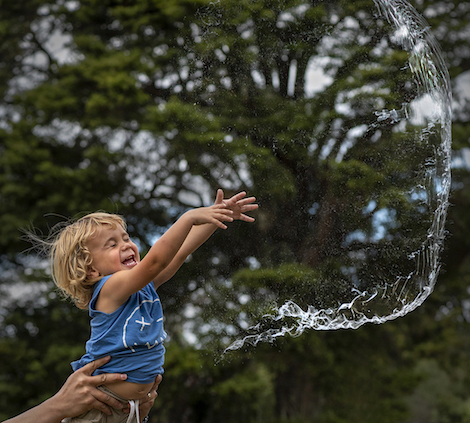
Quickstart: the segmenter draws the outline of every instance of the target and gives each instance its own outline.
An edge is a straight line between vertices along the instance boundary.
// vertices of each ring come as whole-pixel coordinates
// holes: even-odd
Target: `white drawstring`
[[[130,405],[130,412],[127,421],[127,423],[132,423],[132,420],[135,414],[136,422],[139,423],[140,423],[139,404],[139,400],[128,400],[128,401]]]

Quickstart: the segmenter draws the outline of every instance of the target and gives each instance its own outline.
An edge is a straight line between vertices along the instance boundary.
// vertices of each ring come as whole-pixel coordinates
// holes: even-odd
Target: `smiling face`
[[[87,246],[93,258],[92,264],[88,272],[88,277],[93,278],[110,275],[121,270],[129,270],[136,266],[140,260],[138,249],[136,245],[131,241],[127,232],[120,226],[113,226],[109,224],[105,224],[100,226],[94,235],[87,241]]]

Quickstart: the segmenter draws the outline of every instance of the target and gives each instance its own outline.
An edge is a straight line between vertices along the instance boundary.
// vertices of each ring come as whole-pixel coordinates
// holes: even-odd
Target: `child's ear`
[[[87,270],[87,279],[91,279],[89,280],[96,278],[100,276],[100,274],[93,266],[89,266]]]

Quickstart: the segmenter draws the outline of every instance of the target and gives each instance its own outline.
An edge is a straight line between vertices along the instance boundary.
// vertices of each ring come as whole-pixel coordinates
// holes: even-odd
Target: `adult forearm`
[[[4,423],[60,423],[67,415],[60,409],[59,404],[55,403],[53,398],[51,398],[39,405],[17,416],[3,422]]]
[[[121,409],[123,404],[97,388],[98,386],[113,382],[125,380],[128,377],[124,374],[114,374],[106,373],[95,376],[91,376],[95,370],[109,361],[112,357],[108,356],[89,363],[73,373],[69,376],[59,391],[52,397],[35,407],[19,415],[2,423],[60,423],[65,417],[74,417],[94,408],[100,410],[106,414],[111,415],[110,407]],[[154,386],[155,392],[148,401],[156,397],[156,390],[161,379],[161,376],[156,382]]]

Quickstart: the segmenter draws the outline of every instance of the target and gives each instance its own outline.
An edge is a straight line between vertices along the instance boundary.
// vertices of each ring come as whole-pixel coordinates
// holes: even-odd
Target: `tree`
[[[445,212],[445,189],[439,190],[440,178],[446,178],[448,153],[441,142],[447,129],[430,123],[417,104],[428,91],[429,85],[414,63],[420,60],[406,43],[402,46],[394,28],[388,26],[385,18],[377,21],[375,3],[319,2],[304,4],[294,2],[222,2],[202,16],[201,41],[194,46],[203,58],[195,63],[203,74],[198,104],[214,117],[230,135],[230,150],[241,151],[253,183],[262,194],[260,199],[266,211],[260,213],[263,220],[251,251],[261,267],[255,271],[240,273],[233,279],[244,284],[252,299],[266,295],[266,284],[277,302],[294,298],[304,309],[308,305],[326,309],[352,302],[359,291],[370,290],[362,306],[358,300],[350,316],[387,316],[418,296],[427,283],[432,286],[436,268],[436,247],[440,242],[443,228],[438,214]],[[309,65],[322,59],[323,72],[332,79],[325,88],[309,96]],[[292,290],[286,290],[286,267],[278,267],[279,263],[292,265]],[[449,81],[437,71],[435,83],[441,77],[443,101],[447,101],[445,87]],[[252,287],[262,287],[258,297]],[[434,127],[429,133],[420,126]]]

